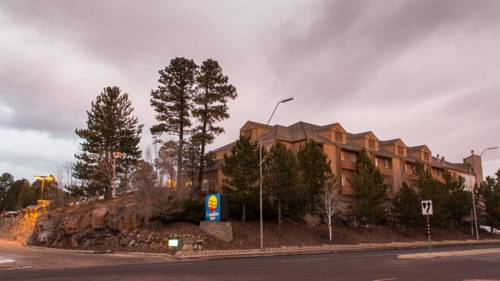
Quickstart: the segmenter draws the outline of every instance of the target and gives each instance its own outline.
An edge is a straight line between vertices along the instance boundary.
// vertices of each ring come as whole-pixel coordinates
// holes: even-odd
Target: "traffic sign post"
[[[422,215],[425,215],[427,220],[427,226],[428,246],[428,250],[430,253],[431,249],[431,230],[430,219],[430,215],[433,215],[433,209],[432,200],[424,200],[421,202],[422,210]]]

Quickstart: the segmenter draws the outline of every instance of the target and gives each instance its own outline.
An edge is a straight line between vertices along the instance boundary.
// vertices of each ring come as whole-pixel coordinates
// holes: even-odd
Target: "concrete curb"
[[[495,254],[500,253],[500,249],[478,249],[476,250],[468,250],[460,251],[444,252],[424,253],[410,254],[398,255],[398,259],[406,260],[419,259],[426,259],[440,257],[446,257],[469,256],[474,255],[491,254]]]
[[[174,255],[163,253],[129,252],[97,253],[91,250],[62,249],[58,248],[52,248],[30,245],[25,245],[25,247],[42,250],[88,254],[119,255],[172,258],[178,260],[203,259],[218,259],[233,258],[256,257],[274,256],[295,255],[331,253],[354,252],[382,250],[415,249],[428,248],[428,241],[415,241],[413,242],[370,243],[335,245],[309,246],[283,246],[279,248],[266,248],[263,252],[258,249],[220,250],[179,251]],[[500,239],[489,239],[487,240],[462,240],[434,241],[430,244],[433,248],[459,246],[472,245],[500,245]]]
[[[414,242],[402,242],[380,243],[364,243],[353,245],[333,245],[313,246],[295,247],[293,246],[277,248],[266,248],[263,252],[258,249],[240,250],[203,250],[195,252],[193,251],[180,251],[175,254],[175,258],[181,259],[212,259],[235,258],[251,257],[272,256],[295,255],[330,253],[353,252],[383,250],[412,249],[428,248],[428,242],[424,241],[416,241]],[[433,248],[470,245],[477,245],[500,244],[500,240],[479,240],[451,241],[434,241],[431,245]]]

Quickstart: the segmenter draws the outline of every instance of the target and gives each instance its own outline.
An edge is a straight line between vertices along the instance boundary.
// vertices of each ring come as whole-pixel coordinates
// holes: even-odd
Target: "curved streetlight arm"
[[[482,156],[485,152],[489,150],[493,150],[498,149],[498,146],[493,147],[485,148],[480,155],[482,158]]]
[[[277,103],[273,111],[266,124],[266,125],[270,125],[269,124],[277,109],[280,104],[283,103],[290,101],[294,99],[293,97],[288,97],[290,98],[283,99],[277,102]]]

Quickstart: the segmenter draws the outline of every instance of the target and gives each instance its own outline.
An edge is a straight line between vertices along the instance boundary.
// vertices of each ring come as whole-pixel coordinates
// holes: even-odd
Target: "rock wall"
[[[73,210],[52,211],[40,216],[29,241],[30,244],[50,247],[80,249],[87,249],[99,251],[116,251],[168,252],[173,249],[168,249],[168,241],[171,237],[180,239],[184,250],[192,250],[201,249],[204,242],[203,238],[193,235],[155,230],[151,229],[146,225],[147,219],[133,203],[114,204],[109,202],[103,202],[90,206],[83,206]]]
[[[25,209],[14,215],[7,216],[0,218],[0,238],[2,239],[13,240],[18,241],[23,243],[30,238],[32,234],[37,221],[38,217],[45,212],[44,208],[33,207],[29,207]]]

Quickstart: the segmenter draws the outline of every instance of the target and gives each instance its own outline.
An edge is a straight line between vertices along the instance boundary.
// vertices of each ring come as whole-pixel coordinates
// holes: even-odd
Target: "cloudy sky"
[[[350,132],[373,131],[381,139],[401,137],[408,145],[428,144],[434,154],[441,154],[451,161],[460,161],[473,149],[477,152],[488,146],[500,145],[500,1],[423,0],[405,1],[310,1],[115,1],[107,0],[85,1],[0,1],[0,172],[10,171],[16,178],[55,172],[73,161],[73,154],[78,151],[78,141],[73,130],[83,127],[90,104],[105,86],[117,85],[130,95],[137,115],[145,126],[142,147],[150,144],[149,128],[154,122],[154,114],[149,104],[150,90],[157,87],[158,71],[177,55],[192,58],[199,63],[206,58],[217,59],[239,92],[239,98],[230,104],[231,118],[223,123],[227,133],[217,138],[212,148],[236,139],[239,127],[247,120],[265,122],[278,98],[293,96],[295,100],[280,107],[272,123],[288,125],[300,120],[318,124],[339,122]],[[484,174],[491,174],[500,167],[500,150],[484,154]]]

